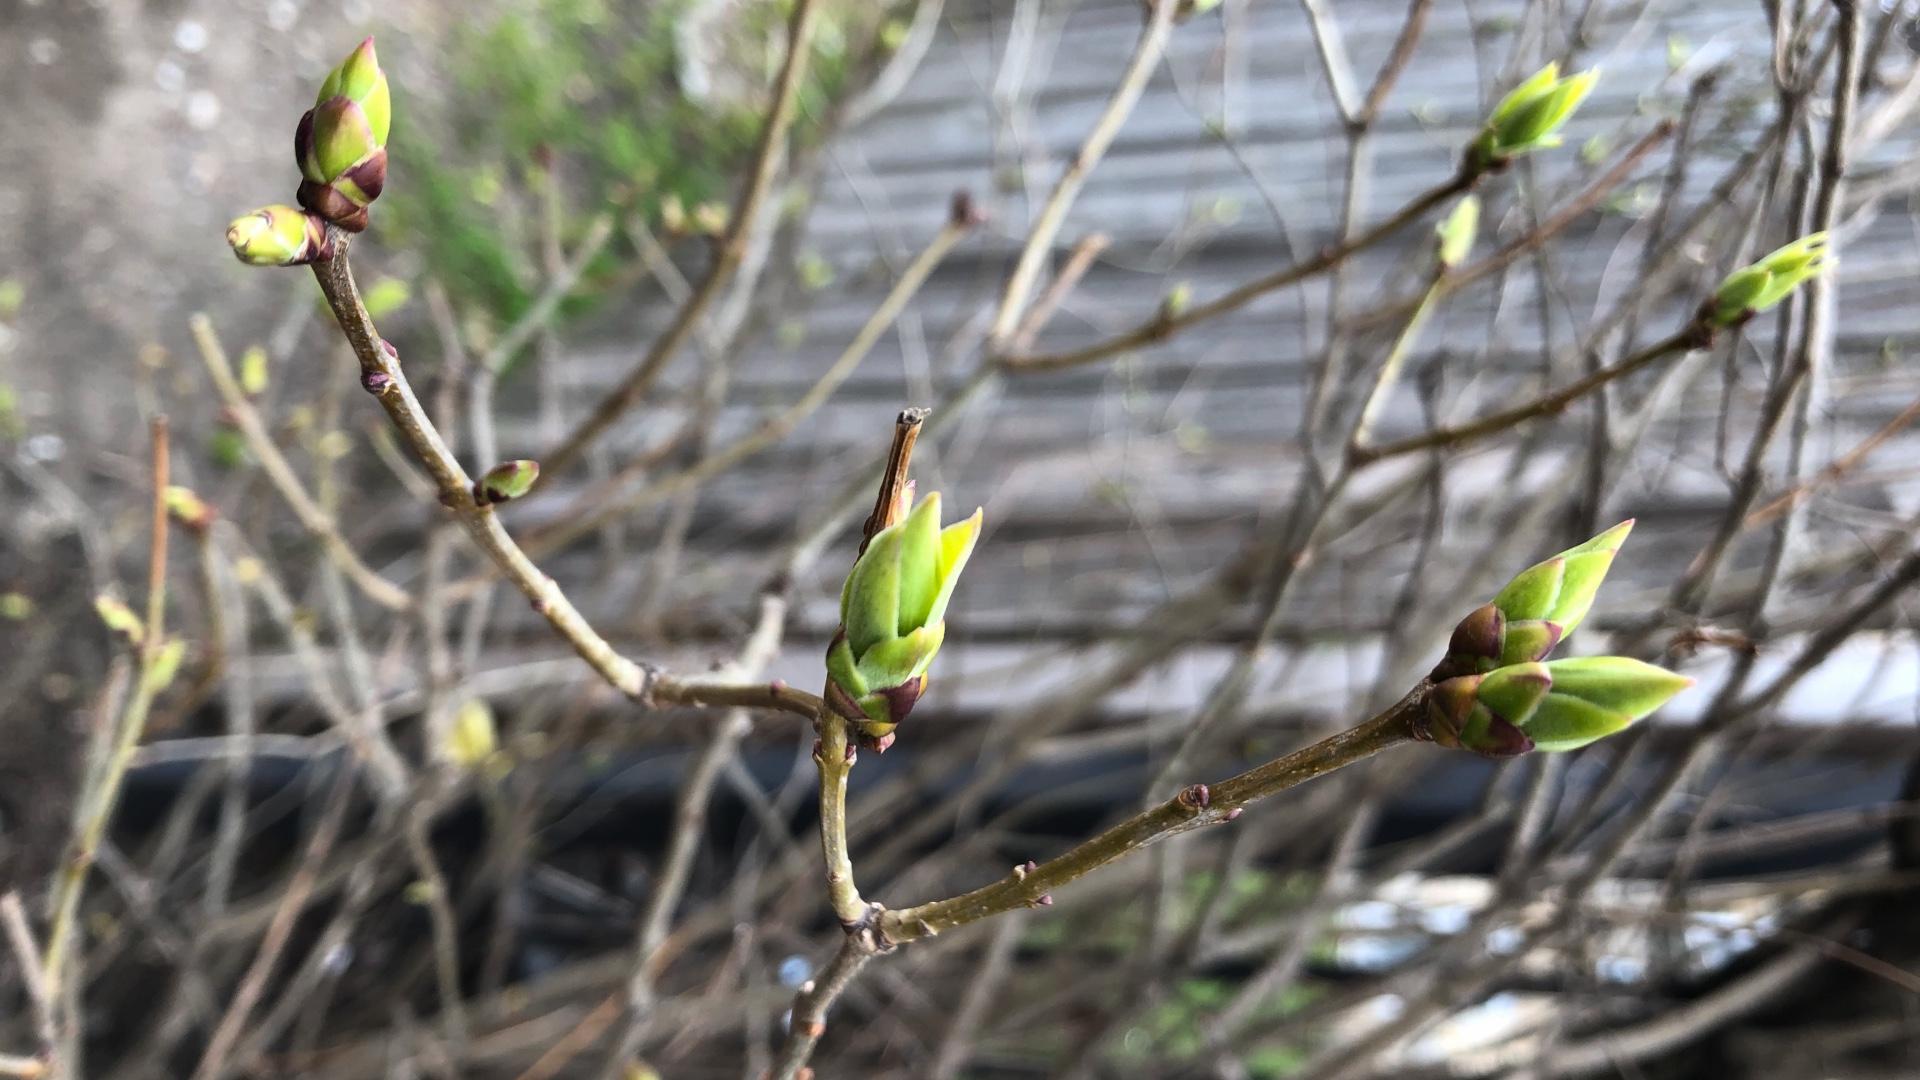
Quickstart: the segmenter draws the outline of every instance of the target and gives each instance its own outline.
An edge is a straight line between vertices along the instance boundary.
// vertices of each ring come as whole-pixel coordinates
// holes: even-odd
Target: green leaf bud
[[[1450,213],[1437,227],[1437,259],[1443,269],[1452,269],[1465,261],[1477,237],[1480,205],[1477,197],[1470,194],[1461,199]]]
[[[1544,620],[1520,620],[1508,624],[1498,663],[1504,665],[1543,660],[1564,637],[1565,629],[1560,623]]]
[[[1557,63],[1550,63],[1507,94],[1490,113],[1486,125],[1470,151],[1470,165],[1481,172],[1505,167],[1515,156],[1561,145],[1559,132],[1597,82],[1599,71],[1592,70],[1561,78]]]
[[[1559,556],[1555,556],[1529,567],[1514,577],[1496,596],[1492,603],[1510,620],[1544,619],[1551,611],[1560,593],[1565,574],[1565,559]]]
[[[474,496],[477,503],[487,505],[502,503],[525,496],[532,488],[540,473],[539,462],[529,459],[514,459],[499,464],[490,469],[474,485]]]
[[[1736,325],[1781,302],[1804,282],[1820,274],[1830,263],[1827,232],[1815,232],[1780,248],[1754,263],[1734,271],[1723,280],[1709,304],[1709,320],[1719,327]]]
[[[1532,750],[1533,744],[1522,730],[1480,700],[1479,693],[1486,675],[1465,675],[1442,681],[1428,694],[1418,732],[1420,736],[1443,746],[1468,750],[1490,757],[1509,757]],[[1515,680],[1505,691],[1515,694],[1522,693],[1525,680]]]
[[[142,620],[125,602],[114,596],[103,594],[94,599],[96,612],[108,629],[137,647],[145,641],[145,629]]]
[[[1544,663],[1531,662],[1499,668],[1483,676],[1477,690],[1477,700],[1502,718],[1525,730],[1526,723],[1555,682]]]
[[[1491,757],[1505,757],[1532,749],[1552,752],[1577,749],[1623,729],[1659,708],[1694,680],[1640,661],[1621,657],[1582,657],[1543,663],[1532,662],[1510,665],[1482,674],[1459,676],[1441,682],[1429,692],[1417,734],[1441,745],[1465,749]]]
[[[331,257],[331,247],[322,222],[295,206],[275,205],[261,208],[231,222],[227,231],[227,241],[237,257],[245,263],[258,266],[285,266],[309,263]]]
[[[386,75],[379,65],[373,37],[369,36],[337,67],[331,71],[322,84],[315,100],[316,107],[334,97],[344,97],[352,101],[364,111],[378,144],[384,147],[390,130],[391,114],[390,88]]]
[[[827,652],[827,702],[838,714],[852,722],[865,745],[882,750],[892,742],[894,730],[923,692],[929,667],[945,636],[944,616],[954,588],[976,542],[982,518],[981,512],[942,528],[940,495],[931,492],[898,522],[874,534],[849,575],[842,591],[841,629]]]
[[[329,222],[353,233],[365,229],[368,220],[367,209],[384,188],[387,160],[386,144],[391,122],[390,87],[375,55],[372,38],[367,39],[323,82],[314,107],[302,116],[295,133],[296,158],[304,178],[298,192],[301,205]]]
[[[1562,637],[1572,632],[1586,616],[1617,552],[1634,525],[1631,518],[1585,542],[1520,572],[1493,600],[1509,622],[1544,620],[1558,625]]]
[[[1560,659],[1545,665],[1551,677],[1554,693],[1576,697],[1599,707],[1637,719],[1651,713],[1675,695],[1693,684],[1694,680],[1638,660],[1624,657],[1601,656]]]
[[[1454,629],[1445,655],[1428,677],[1436,682],[1467,674],[1483,674],[1502,667],[1543,661],[1586,616],[1615,556],[1634,524],[1631,518],[1584,542],[1525,569],[1506,584],[1491,602],[1469,613]]]

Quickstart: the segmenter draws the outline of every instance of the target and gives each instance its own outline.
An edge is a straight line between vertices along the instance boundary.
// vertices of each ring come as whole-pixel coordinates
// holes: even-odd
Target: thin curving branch
[[[824,973],[801,988],[795,1000],[791,1025],[773,1077],[784,1080],[798,1076],[825,1031],[825,1013],[874,955],[994,916],[1052,904],[1051,891],[1162,839],[1199,828],[1234,821],[1248,805],[1363,760],[1383,750],[1418,739],[1417,726],[1431,685],[1424,681],[1400,701],[1364,723],[1213,785],[1193,784],[1160,805],[1129,818],[1044,864],[1024,863],[999,881],[954,898],[891,911],[860,899],[849,878],[844,887],[831,881],[838,913],[844,903],[855,919],[842,918],[848,936]],[[822,767],[822,813],[829,812],[825,791],[832,754],[824,733],[833,728],[823,724],[823,746],[816,756]],[[828,845],[829,874],[833,872],[832,830],[823,820],[823,843]]]
[[[691,489],[774,446],[800,428],[857,369],[955,246],[973,230],[978,221],[961,205],[905,270],[833,364],[798,400],[749,432],[691,465],[623,496],[597,490],[559,518],[556,524],[530,537],[528,547],[535,552],[545,552],[590,532],[615,519]]]
[[[542,571],[503,528],[491,505],[474,498],[473,483],[438,432],[407,379],[395,349],[381,337],[361,299],[349,265],[350,234],[332,229],[333,257],[313,264],[314,274],[361,367],[361,384],[377,399],[402,438],[431,476],[442,502],[491,561],[601,677],[618,691],[645,705],[731,705],[769,708],[812,717],[818,699],[779,683],[749,685],[680,678],[626,658],[588,623],[554,580]]]
[[[1365,759],[1385,749],[1418,739],[1416,728],[1430,687],[1424,682],[1388,709],[1359,725],[1215,784],[1189,786],[1167,801],[1122,822],[1046,863],[1023,865],[996,882],[957,897],[888,912],[881,919],[880,934],[887,945],[905,944],[1012,910],[1050,903],[1050,892],[1143,847],[1173,835],[1234,820],[1246,806]]]
[[[1479,177],[1464,169],[1449,180],[1422,193],[1380,223],[1346,241],[1327,247],[1309,258],[1238,286],[1218,298],[1175,312],[1163,310],[1129,330],[1081,348],[1053,353],[1008,354],[997,361],[1004,369],[1016,373],[1059,370],[1090,363],[1142,346],[1158,343],[1187,328],[1238,309],[1260,297],[1325,272],[1351,256],[1378,243],[1416,221],[1446,201],[1470,189]]]
[[[1672,335],[1606,367],[1595,370],[1580,379],[1521,404],[1460,425],[1437,428],[1422,435],[1382,444],[1356,445],[1351,452],[1355,464],[1364,465],[1387,458],[1433,449],[1452,449],[1510,429],[1527,421],[1558,413],[1582,397],[1622,377],[1665,358],[1703,348],[1711,342],[1711,328],[1696,320]]]
[[[1101,114],[1082,143],[1072,162],[1055,184],[1020,251],[1015,268],[1006,281],[987,341],[994,351],[1002,351],[1017,332],[1025,309],[1055,240],[1079,192],[1135,108],[1170,39],[1180,0],[1148,0],[1148,17],[1127,66]]]
[[[191,332],[220,401],[268,478],[305,529],[322,544],[328,554],[362,592],[379,605],[395,612],[411,609],[414,597],[370,568],[341,533],[335,521],[314,500],[268,432],[262,418],[244,393],[209,317],[198,312],[189,319]]]
[[[75,1000],[63,981],[72,962],[80,906],[87,880],[119,798],[120,791],[154,703],[170,674],[160,671],[168,644],[165,639],[166,577],[169,525],[166,493],[170,483],[170,441],[167,419],[162,415],[151,422],[151,505],[146,612],[132,691],[115,721],[105,757],[90,773],[90,781],[80,796],[71,847],[55,880],[51,905],[52,916],[42,967],[46,996],[57,1002]],[[80,1018],[63,1013],[60,1033],[64,1044],[73,1038]]]

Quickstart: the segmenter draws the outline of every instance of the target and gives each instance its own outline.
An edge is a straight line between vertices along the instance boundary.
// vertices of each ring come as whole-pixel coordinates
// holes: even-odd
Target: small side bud
[[[293,206],[275,205],[259,209],[232,221],[227,231],[227,241],[240,261],[257,266],[281,266],[302,265],[331,257],[331,243],[320,220]]]
[[[1466,260],[1477,237],[1480,205],[1477,197],[1470,194],[1461,199],[1450,213],[1436,228],[1438,262],[1443,270],[1450,270],[1460,265]]]
[[[457,710],[441,750],[446,760],[463,769],[471,770],[486,764],[498,748],[497,728],[493,712],[485,700],[473,699],[462,704]]]
[[[203,533],[210,526],[216,515],[215,510],[188,487],[174,485],[167,488],[164,496],[167,509],[171,517],[184,528],[197,533]]]
[[[539,475],[540,468],[538,462],[530,459],[515,459],[494,466],[476,482],[474,492],[476,502],[483,504],[497,504],[525,496],[532,488]]]
[[[678,236],[687,232],[689,227],[689,219],[683,203],[678,195],[671,192],[662,197],[659,206],[659,216],[661,229],[670,236]]]
[[[267,352],[260,346],[254,345],[244,351],[239,362],[238,379],[243,393],[249,397],[260,397],[268,388],[270,376]]]
[[[1159,308],[1159,316],[1164,320],[1171,320],[1179,317],[1192,305],[1193,289],[1190,282],[1182,281],[1175,284],[1163,298]]]
[[[150,693],[157,694],[167,689],[176,679],[185,657],[185,641],[177,638],[168,638],[162,642],[158,650],[154,655],[145,675],[146,687]]]
[[[719,237],[727,231],[731,215],[729,208],[723,203],[710,200],[697,205],[693,212],[693,221],[696,232],[712,237]]]
[[[135,647],[141,646],[145,639],[145,628],[139,616],[123,601],[110,595],[102,594],[94,600],[96,612],[108,629]]]

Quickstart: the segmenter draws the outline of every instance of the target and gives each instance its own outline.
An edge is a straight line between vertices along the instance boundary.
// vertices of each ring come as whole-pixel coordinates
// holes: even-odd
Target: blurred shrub
[[[387,193],[394,247],[418,252],[478,330],[502,328],[524,312],[540,289],[539,254],[545,215],[555,213],[563,242],[570,242],[602,208],[634,213],[659,230],[663,208],[682,219],[685,210],[728,200],[759,134],[763,106],[782,57],[789,4],[778,0],[658,0],[652,3],[618,3],[613,0],[520,0],[492,8],[480,4],[450,35],[440,66],[447,91],[442,102],[408,103],[412,124],[396,124],[394,158],[407,164]],[[884,47],[881,6],[846,2],[826,9],[794,131],[803,144],[817,141],[854,66],[849,57]],[[618,239],[589,271],[562,318],[587,309],[634,265],[634,250]]]

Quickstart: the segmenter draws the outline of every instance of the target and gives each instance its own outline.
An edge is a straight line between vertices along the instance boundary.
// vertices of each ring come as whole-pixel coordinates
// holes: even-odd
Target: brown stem
[[[1898,414],[1847,452],[1834,459],[1811,480],[1797,485],[1749,514],[1741,524],[1741,529],[1749,529],[1765,523],[1797,506],[1811,495],[1835,485],[1876,449],[1920,418],[1920,398],[1916,398]]]
[[[800,1075],[818,1042],[825,1032],[825,1020],[828,1009],[875,954],[860,945],[857,938],[849,937],[823,972],[803,986],[796,998],[790,1019],[788,1033],[779,1057],[770,1073],[771,1080],[793,1080]]]
[[[1066,170],[1062,173],[1036,217],[1004,287],[988,338],[993,353],[1003,353],[1016,332],[1031,294],[1052,251],[1053,243],[1080,191],[1137,104],[1171,37],[1178,3],[1174,0],[1147,0],[1148,16],[1126,67],[1106,105]]]
[[[1018,867],[1007,877],[958,897],[884,913],[879,934],[888,946],[909,942],[1016,909],[1047,903],[1052,890],[1153,842],[1200,827],[1233,820],[1245,806],[1364,759],[1384,749],[1415,739],[1415,724],[1424,706],[1428,687],[1424,683],[1388,709],[1364,723],[1213,785],[1192,785],[1164,803],[1120,823],[1047,863]]]
[[[1352,460],[1358,465],[1429,449],[1453,448],[1514,427],[1526,421],[1559,412],[1578,399],[1615,380],[1670,355],[1696,350],[1710,344],[1711,332],[1707,325],[1696,320],[1671,336],[1569,384],[1514,407],[1461,425],[1438,428],[1421,435],[1389,443],[1357,446],[1352,449]]]
[[[855,881],[846,826],[846,799],[848,780],[858,752],[850,740],[847,722],[830,709],[823,709],[818,723],[819,737],[814,756],[819,775],[819,806],[822,853],[830,901],[836,916],[850,935],[871,927],[870,910]]]
[[[1478,179],[1478,174],[1463,170],[1446,182],[1416,197],[1384,221],[1346,241],[1327,247],[1312,257],[1246,283],[1213,300],[1171,314],[1165,310],[1125,332],[1078,349],[1055,353],[1004,355],[998,363],[1011,372],[1050,371],[1089,363],[1141,346],[1161,341],[1192,325],[1238,309],[1261,296],[1326,271],[1352,255],[1375,244],[1422,217],[1448,199],[1469,190]]]
[[[955,245],[971,231],[971,224],[957,220],[942,228],[901,275],[887,295],[825,374],[798,400],[735,441],[719,448],[686,468],[663,477],[625,496],[603,493],[581,500],[556,524],[528,538],[528,549],[536,553],[551,550],[608,522],[677,493],[686,492],[779,443],[816,412],[855,371]]]
[[[918,437],[929,411],[923,408],[909,408],[898,414],[888,458],[877,493],[874,509],[863,524],[859,553],[863,555],[872,537],[900,518],[902,500],[908,490],[910,462]]]

